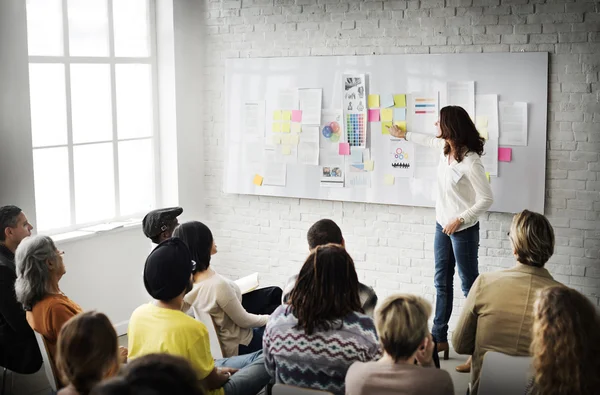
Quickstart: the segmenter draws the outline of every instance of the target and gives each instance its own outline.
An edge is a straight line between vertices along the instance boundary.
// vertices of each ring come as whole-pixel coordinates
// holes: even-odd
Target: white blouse
[[[464,218],[464,223],[456,231],[464,230],[476,224],[480,216],[488,210],[493,202],[493,194],[482,163],[480,156],[473,152],[468,152],[460,163],[453,160],[449,165],[448,158],[443,152],[445,140],[419,133],[407,132],[406,139],[417,144],[440,150],[440,159],[437,172],[436,220],[443,228],[454,218]]]

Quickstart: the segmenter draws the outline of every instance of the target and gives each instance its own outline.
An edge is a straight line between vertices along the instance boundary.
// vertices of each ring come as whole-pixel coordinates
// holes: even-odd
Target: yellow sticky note
[[[282,143],[282,136],[280,135],[273,135],[272,137],[272,141],[273,145],[278,145]]]
[[[396,94],[398,95],[394,95],[394,107],[399,108],[406,107],[406,95],[404,94]]]
[[[407,125],[406,121],[396,121],[395,120],[394,125],[399,127],[402,131],[406,131],[406,127]]]
[[[297,134],[293,134],[292,136],[291,134],[290,144],[297,145],[299,144],[299,136]]]
[[[380,106],[380,96],[375,94],[371,94],[373,95],[368,95],[368,108],[379,108]]]
[[[476,116],[476,126],[479,128],[486,128],[488,125],[488,117],[486,116]]]
[[[370,160],[365,160],[364,163],[364,170],[369,171],[373,171],[374,167],[374,161]]]
[[[289,122],[285,122],[281,124],[282,129],[281,131],[285,133],[290,133],[290,124]]]
[[[393,127],[392,126],[392,122],[381,122],[381,128],[382,134],[387,135],[389,135],[389,128]]]
[[[282,112],[278,110],[277,110],[273,112],[273,120],[278,120],[278,121],[282,119]]]
[[[393,108],[383,108],[385,109],[381,109],[380,114],[382,123],[383,122],[389,122],[393,121]]]
[[[282,154],[285,155],[291,155],[291,146],[287,145],[283,145],[282,148]]]
[[[278,123],[273,123],[272,126],[272,132],[281,132],[281,123],[276,122]]]
[[[287,145],[291,144],[291,138],[292,136],[288,134],[284,135],[281,135],[281,144]]]
[[[478,128],[478,129],[480,136],[487,140],[489,137],[488,131],[487,128]]]
[[[263,177],[257,174],[254,178],[253,180],[253,184],[257,186],[261,186],[263,182]]]
[[[488,182],[490,182],[490,173],[488,172],[484,173],[486,174],[486,179],[487,177]]]
[[[385,175],[384,178],[384,184],[387,185],[394,185],[395,181],[395,177],[392,175]]]
[[[291,132],[296,133],[300,133],[301,131],[301,124],[299,123],[292,123],[291,126]]]
[[[282,111],[282,120],[287,121],[291,121],[292,112],[290,111]]]

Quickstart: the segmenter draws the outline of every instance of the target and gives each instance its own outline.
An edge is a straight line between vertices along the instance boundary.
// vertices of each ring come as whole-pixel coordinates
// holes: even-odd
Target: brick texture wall
[[[550,53],[546,190],[546,212],[556,231],[556,252],[547,266],[556,279],[584,293],[598,306],[600,302],[600,115],[599,92],[600,51],[600,1],[488,0],[355,1],[327,0],[246,0],[241,1],[205,1],[205,27],[207,36],[203,72],[206,108],[204,136],[206,221],[214,231],[220,254],[215,257],[214,264],[221,273],[235,278],[258,270],[263,284],[283,284],[287,276],[298,270],[307,254],[306,231],[314,221],[324,217],[332,218],[341,226],[350,252],[356,263],[361,281],[374,286],[380,297],[399,291],[417,293],[434,300],[433,236],[435,220],[433,209],[283,198],[228,195],[221,193],[224,163],[224,64],[226,58],[381,54],[544,51]],[[490,213],[481,217],[480,272],[510,268],[515,263],[506,233],[512,217],[508,214]],[[463,304],[462,292],[458,291],[454,301],[457,307]],[[460,309],[456,308],[451,323],[451,328]],[[460,282],[455,277],[455,290],[460,290]]]

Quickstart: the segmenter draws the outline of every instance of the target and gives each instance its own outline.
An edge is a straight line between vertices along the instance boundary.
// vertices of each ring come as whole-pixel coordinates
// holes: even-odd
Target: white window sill
[[[111,234],[118,233],[129,230],[133,228],[137,229],[141,228],[142,220],[137,220],[113,222],[83,228],[68,232],[50,235],[54,242],[62,244],[90,238],[103,234]]]

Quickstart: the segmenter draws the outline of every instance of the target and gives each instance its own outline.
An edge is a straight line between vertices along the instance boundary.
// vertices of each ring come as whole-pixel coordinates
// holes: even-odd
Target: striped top
[[[267,324],[263,339],[263,348],[267,370],[277,383],[327,391],[341,395],[345,394],[345,378],[347,370],[356,361],[365,362],[379,359],[381,354],[377,335],[373,319],[365,315],[355,312],[348,314],[334,329],[327,331],[317,331],[308,336],[303,330],[294,328],[299,321],[293,314],[289,305],[282,305],[275,310]]]

